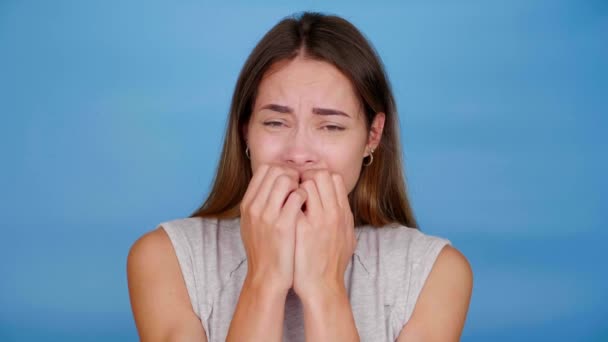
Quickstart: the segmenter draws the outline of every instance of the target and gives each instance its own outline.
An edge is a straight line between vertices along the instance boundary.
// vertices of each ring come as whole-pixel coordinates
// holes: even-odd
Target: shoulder
[[[196,275],[198,266],[196,260],[200,253],[200,244],[197,240],[197,233],[203,231],[203,225],[202,220],[195,218],[186,218],[162,222],[153,230],[147,232],[134,242],[129,251],[127,259],[127,275],[130,286],[134,289],[133,294],[142,292],[147,293],[152,285],[166,288],[177,287],[185,285],[186,293],[189,297],[192,310],[200,317],[197,288]]]
[[[181,256],[179,252],[180,248],[176,248],[177,245],[186,244],[186,243],[178,232],[174,225],[164,223],[159,225],[154,229],[145,233],[134,242],[129,250],[127,258],[127,274],[130,279],[134,278],[142,274],[146,274],[152,270],[162,266],[179,269],[179,265],[178,260]]]
[[[240,222],[239,218],[231,219],[222,219],[207,217],[189,217],[185,218],[180,218],[161,222],[157,227],[162,228],[170,234],[177,230],[184,235],[191,237],[193,236],[208,235],[217,235],[219,230],[221,230],[228,233],[238,231],[240,226]]]
[[[148,272],[148,269],[153,269],[165,265],[169,267],[179,266],[176,262],[177,260],[173,241],[170,235],[175,233],[173,226],[169,225],[173,229],[166,229],[166,226],[158,225],[156,228],[145,233],[132,244],[129,250],[127,258],[127,272],[129,277]]]
[[[396,224],[392,224],[376,228],[368,226],[361,227],[358,239],[361,246],[357,246],[360,253],[367,257],[375,257],[381,259],[396,259],[390,262],[396,262],[399,260],[409,263],[420,263],[429,258],[434,260],[442,247],[451,243],[448,239],[424,233],[418,229]]]
[[[472,282],[473,273],[472,268],[468,260],[463,253],[456,248],[450,245],[443,248],[437,259],[435,267],[434,267],[439,273],[452,276],[458,279],[465,280],[469,280]]]
[[[197,312],[189,297],[188,290],[181,275],[179,263],[168,235],[158,226],[157,228],[144,234],[134,242],[129,251],[127,258],[127,276],[130,300],[137,329],[142,340],[153,339],[168,339],[174,331],[180,331],[198,339],[204,338],[204,331],[201,327]]]
[[[234,219],[225,219],[194,217],[189,217],[166,221],[159,224],[159,228],[162,228],[167,234],[171,241],[177,249],[189,249],[191,253],[196,253],[202,249],[213,250],[220,245],[225,249],[232,250],[238,250],[240,239],[240,221],[238,218]]]
[[[473,271],[469,262],[462,252],[452,246],[448,245],[442,248],[422,289],[411,316],[400,335],[398,341],[420,340],[429,341],[458,341],[464,327],[473,288]]]
[[[159,224],[159,228],[163,229],[169,238],[180,265],[188,287],[194,299],[198,299],[200,305],[208,305],[213,302],[216,293],[232,276],[234,271],[241,266],[246,258],[246,253],[240,234],[240,219],[223,219],[194,217],[167,221]]]
[[[170,235],[177,230],[183,235],[191,236],[203,231],[204,230],[208,230],[217,227],[219,221],[216,219],[196,217],[189,217],[187,218],[180,218],[166,221],[162,222],[157,227],[164,230]]]
[[[129,287],[132,297],[146,283],[157,280],[153,277],[158,273],[154,271],[160,267],[165,267],[171,269],[179,268],[176,261],[172,244],[167,234],[161,228],[157,228],[153,230],[145,233],[134,242],[128,251],[126,268]]]
[[[470,271],[469,263],[462,253],[452,246],[451,241],[445,238],[427,233],[418,229],[397,224],[393,224],[377,228],[366,226],[360,230],[358,252],[368,270],[381,280],[385,293],[385,301],[391,308],[391,334],[396,338],[405,324],[413,319],[413,312],[424,305],[423,294],[430,287],[442,286],[435,284],[440,283],[450,284],[455,281],[466,288],[467,271]]]
[[[150,264],[153,264],[152,260],[172,251],[172,244],[167,234],[159,226],[157,228],[144,234],[135,241],[130,248],[127,259],[128,263],[128,266],[136,264],[141,267],[145,267]],[[130,267],[127,271],[134,271],[138,269]]]
[[[432,288],[441,291],[455,291],[451,294],[455,295],[459,294],[464,296],[457,299],[462,300],[472,292],[473,278],[473,270],[468,260],[464,254],[456,248],[448,244],[442,249],[437,258],[432,269],[427,281],[428,285],[424,285],[422,297],[426,288]]]

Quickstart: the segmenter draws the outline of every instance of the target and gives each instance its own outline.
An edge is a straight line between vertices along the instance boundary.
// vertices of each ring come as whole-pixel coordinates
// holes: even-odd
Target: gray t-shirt
[[[357,328],[361,341],[395,341],[403,327],[412,315],[417,299],[439,253],[446,244],[452,244],[449,240],[425,234],[418,230],[393,223],[378,229],[371,226],[355,227],[358,243],[345,272],[345,283]],[[194,311],[199,318],[210,342],[225,340],[247,271],[246,255],[240,235],[240,219],[223,220],[195,217],[169,221],[159,224],[167,233],[174,247]],[[305,341],[302,305],[296,294],[290,290],[286,298],[283,334],[283,341]]]

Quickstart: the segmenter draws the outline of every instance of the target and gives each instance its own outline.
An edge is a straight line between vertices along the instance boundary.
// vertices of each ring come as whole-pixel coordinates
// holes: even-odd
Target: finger
[[[346,208],[350,209],[348,198],[348,196],[345,185],[344,184],[342,176],[339,174],[333,174],[332,179],[334,186],[336,194],[338,205],[342,208]]]
[[[314,179],[318,189],[322,207],[327,211],[336,211],[338,208],[337,198],[336,194],[335,187],[331,178],[330,172],[327,170],[321,170],[314,175]]]
[[[293,172],[288,171],[285,173],[279,175],[275,180],[268,199],[265,206],[263,215],[267,215],[267,217],[272,218],[278,217],[290,193],[298,188],[298,178],[297,171],[293,170]]]
[[[257,192],[253,199],[251,204],[251,208],[254,212],[261,213],[263,209],[267,203],[274,184],[278,176],[290,172],[288,169],[278,166],[272,165],[266,174],[262,182],[259,187]]]
[[[256,171],[250,181],[247,189],[245,193],[241,202],[245,205],[248,205],[254,197],[258,190],[266,174],[270,167],[270,165],[266,164],[262,164]]]
[[[303,189],[299,188],[289,194],[281,212],[280,211],[279,220],[280,221],[287,224],[291,224],[296,222],[298,215],[303,204],[307,199],[307,192]]]
[[[316,184],[313,180],[306,180],[299,186],[307,192],[306,207],[306,214],[315,216],[322,214],[323,207],[322,206]]]

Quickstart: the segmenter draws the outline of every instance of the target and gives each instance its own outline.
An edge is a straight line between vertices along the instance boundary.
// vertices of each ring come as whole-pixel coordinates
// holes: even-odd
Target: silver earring
[[[245,152],[246,155],[249,160],[250,158],[249,148],[247,145]]]
[[[364,164],[362,165],[367,166],[368,166],[372,164],[373,162],[373,155],[374,149],[371,149],[370,151],[369,158],[370,156],[369,162],[365,162],[365,157],[364,160]]]

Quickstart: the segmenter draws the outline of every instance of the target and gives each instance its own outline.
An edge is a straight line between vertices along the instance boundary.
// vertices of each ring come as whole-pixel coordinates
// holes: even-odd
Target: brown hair
[[[413,212],[407,197],[398,132],[398,120],[394,98],[381,61],[374,49],[358,29],[343,18],[317,13],[305,12],[299,15],[285,18],[272,28],[253,49],[241,71],[233,95],[223,148],[212,189],[206,202],[189,217],[235,218],[240,216],[240,204],[252,176],[251,166],[245,154],[245,144],[242,128],[248,123],[256,97],[258,87],[265,72],[276,62],[292,59],[299,55],[327,62],[338,68],[352,83],[364,108],[366,126],[369,130],[376,113],[385,112],[386,118],[382,136],[371,165],[362,167],[358,182],[348,196],[356,226],[368,224],[377,228],[393,222],[413,228],[418,228]]]

